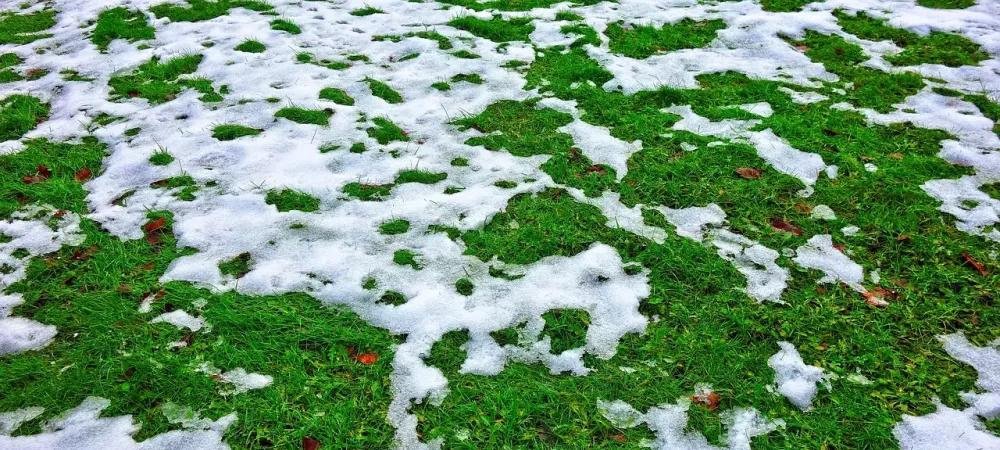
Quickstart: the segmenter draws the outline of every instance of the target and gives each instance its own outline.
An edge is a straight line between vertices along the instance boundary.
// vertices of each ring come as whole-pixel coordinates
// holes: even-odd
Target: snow
[[[225,430],[237,419],[232,413],[215,421],[203,421],[187,429],[171,431],[154,436],[142,442],[136,442],[132,437],[140,428],[129,415],[108,418],[100,417],[101,412],[110,405],[110,401],[99,397],[88,397],[80,405],[45,423],[40,434],[10,437],[24,419],[42,412],[37,410],[24,410],[13,413],[18,416],[11,421],[4,415],[0,415],[0,445],[5,450],[67,449],[82,450],[174,450],[182,448],[188,450],[228,450],[229,446],[222,441]]]
[[[822,383],[828,390],[832,388],[828,380],[830,376],[821,368],[805,364],[794,345],[788,342],[782,341],[777,343],[781,350],[768,360],[768,365],[775,371],[775,383],[778,392],[789,400],[794,405],[804,411],[811,409],[812,405],[812,400],[818,392],[817,383]]]
[[[326,305],[345,304],[367,322],[406,337],[392,359],[394,399],[388,415],[402,448],[434,448],[441,442],[420,442],[412,404],[440,400],[448,393],[448,379],[424,361],[434,343],[451,330],[469,330],[463,373],[496,375],[510,360],[543,364],[553,373],[588,374],[584,354],[611,359],[623,335],[644,332],[647,320],[637,309],[650,292],[648,273],[626,274],[620,254],[601,242],[573,256],[549,257],[525,266],[480,261],[440,233],[379,234],[378,225],[392,219],[407,219],[415,231],[437,223],[465,230],[479,229],[505,207],[512,196],[560,186],[539,169],[548,156],[522,158],[463,144],[479,131],[457,131],[450,121],[479,112],[499,100],[525,100],[539,93],[524,90],[524,75],[501,66],[512,61],[531,61],[537,56],[529,42],[500,45],[442,24],[469,10],[435,4],[381,0],[387,14],[356,18],[348,12],[372,2],[360,0],[329,2],[271,1],[279,15],[300,25],[303,34],[293,36],[261,26],[270,17],[239,8],[203,24],[151,19],[158,34],[149,49],[117,40],[104,55],[85,39],[92,18],[118,0],[56,0],[60,12],[52,37],[16,50],[29,67],[46,67],[51,73],[37,80],[0,85],[0,96],[25,92],[53,102],[51,117],[26,137],[75,140],[99,111],[124,118],[92,132],[110,147],[103,174],[86,184],[91,218],[120,239],[138,239],[148,210],[171,211],[179,246],[198,250],[173,262],[161,281],[182,280],[217,291],[256,295],[307,292]],[[752,1],[705,3],[689,1],[623,0],[572,8],[599,32],[615,21],[660,25],[685,19],[721,19],[728,25],[708,47],[664,53],[640,61],[611,53],[606,40],[583,49],[614,77],[603,88],[628,94],[661,86],[698,89],[696,75],[734,70],[754,78],[788,82],[781,90],[802,105],[826,100],[816,89],[838,78],[788,44],[780,36],[802,36],[806,29],[840,34],[832,9],[875,10],[892,24],[922,33],[938,29],[966,35],[994,54],[1000,53],[1000,24],[991,1],[963,10],[929,10],[909,2],[827,0],[794,13],[769,13]],[[950,163],[973,167],[975,175],[927,182],[922,186],[963,231],[1000,242],[1000,202],[980,190],[984,184],[1000,181],[1000,140],[991,132],[992,122],[963,100],[944,97],[926,89],[887,114],[857,109],[873,124],[912,122],[920,127],[943,129],[957,137],[943,142],[939,157]],[[720,205],[623,205],[617,192],[591,197],[567,188],[574,199],[600,208],[609,225],[662,244],[674,235],[708,245],[747,278],[742,290],[755,301],[779,302],[792,276],[779,252],[730,229]],[[833,180],[839,172],[811,148],[795,148],[756,120],[711,121],[696,114],[689,104],[664,109],[682,118],[672,128],[721,139],[703,148],[686,142],[685,151],[725,151],[722,141],[750,144],[769,166],[802,182],[804,198],[823,188],[820,173]],[[109,102],[107,80],[157,56],[167,58],[195,51],[205,56],[195,75],[232,91],[221,105],[203,104],[191,90],[160,106],[141,99]],[[67,441],[102,447],[151,448],[183,439],[172,432],[139,444],[130,439],[135,428],[130,417],[98,418],[104,402],[95,400],[82,404],[76,422],[59,423],[40,435],[5,439],[21,447]],[[54,212],[38,210],[0,223],[0,231],[15,241],[0,245],[0,259],[16,269],[0,279],[3,288],[24,277],[24,262],[10,256],[13,249],[27,248],[32,257],[82,242],[78,217],[67,213],[56,231],[44,225]],[[546,98],[537,105],[571,113],[575,120],[561,128],[590,160],[614,168],[619,181],[627,174],[629,156],[643,149],[643,142],[623,142],[605,128],[586,123],[575,102]],[[842,282],[863,293],[864,269],[833,246],[831,235],[815,235],[795,251],[791,263],[823,272],[822,283]],[[18,295],[0,295],[0,354],[38,349],[55,339],[56,328],[9,314],[22,300]],[[685,431],[687,405],[678,402],[633,414],[657,433],[657,447],[710,448],[702,436]],[[553,355],[549,338],[542,335],[544,312],[566,308],[585,310],[592,318],[584,346]],[[971,93],[1000,91],[1000,64],[992,58],[975,67],[951,68],[933,65],[905,68],[945,80],[946,86]],[[447,173],[447,180],[435,185],[397,185],[383,202],[366,202],[345,197],[341,189],[349,183],[390,184],[401,170],[416,169]],[[753,409],[731,411],[729,448],[749,448],[749,438],[775,429]],[[318,213],[281,212],[263,201],[268,189],[298,189],[321,200]],[[531,39],[539,46],[572,42],[551,19],[564,5],[511,14],[535,18]],[[814,373],[784,344],[778,366],[795,374],[784,383],[802,408]],[[200,367],[221,379],[229,395],[267,387],[273,377],[236,368],[225,372],[208,366]],[[329,126],[302,125],[272,118],[279,107],[333,108]],[[378,145],[365,131],[372,117],[386,117],[407,131],[411,141]],[[182,201],[149,183],[185,173],[202,186],[194,201]],[[300,51],[339,61],[346,54],[366,54],[374,62],[336,71],[294,61]],[[422,37],[372,43],[372,35],[411,33],[416,25],[448,36],[456,48],[444,50]],[[210,136],[213,125],[234,122],[264,130],[259,136],[220,143]],[[209,429],[185,432],[193,448],[220,448],[225,416]],[[221,275],[218,264],[246,251],[253,257],[252,270],[239,280]],[[364,279],[376,278],[381,288],[402,293],[408,301],[399,307],[375,304],[378,294],[361,288]],[[151,319],[204,333],[205,319],[177,310]],[[406,100],[392,105],[370,94],[363,77],[385,81]],[[482,87],[461,82],[445,93],[428,86],[459,73],[477,73],[487,82]],[[323,87],[339,87],[357,100],[351,107],[316,99]],[[874,56],[871,66],[888,68],[881,56],[898,50],[889,43],[858,42]],[[421,257],[421,271],[392,264],[392,253],[409,248]],[[523,342],[500,347],[490,332],[523,326]],[[363,154],[317,151],[322,144],[349,145],[364,141],[372,150]],[[904,419],[913,435],[933,433],[934,417]],[[264,54],[234,53],[231,49],[249,37],[268,46]],[[643,208],[660,211],[673,228],[669,231],[644,223]],[[177,159],[167,166],[148,165],[147,157],[163,148]],[[774,113],[770,104],[729,105],[765,118]],[[457,278],[470,278],[477,288],[468,298],[453,291]],[[63,82],[58,71],[73,68],[94,83]],[[489,276],[491,266],[525,277],[508,281]],[[833,209],[819,205],[813,209],[817,219],[835,220]],[[457,59],[447,53],[462,49],[481,55],[480,59]],[[0,142],[0,152],[19,152],[22,142]],[[156,295],[143,299],[139,312],[151,313]],[[161,0],[131,0],[128,5],[145,9]],[[111,203],[126,191],[135,191],[126,206]],[[493,186],[499,180],[520,180],[513,190]],[[471,161],[467,169],[449,164],[457,156]],[[25,410],[0,421],[11,428]],[[125,140],[124,129],[142,128],[140,135]],[[460,194],[443,194],[445,186],[464,186]],[[992,397],[983,394],[974,399],[984,409]],[[941,418],[955,421],[958,417],[941,408]],[[851,237],[860,230],[848,226],[841,233]],[[420,57],[399,63],[399,57],[414,53]]]
[[[656,436],[655,441],[643,444],[650,448],[661,450],[751,450],[750,442],[753,437],[764,435],[784,427],[784,421],[766,419],[754,408],[735,408],[721,413],[722,423],[727,430],[725,447],[720,447],[710,444],[704,435],[696,431],[688,431],[688,411],[692,402],[686,397],[682,397],[675,403],[666,403],[651,408],[645,413],[640,412],[622,400],[608,401],[598,400],[597,407],[605,419],[617,428],[630,428],[645,424]]]

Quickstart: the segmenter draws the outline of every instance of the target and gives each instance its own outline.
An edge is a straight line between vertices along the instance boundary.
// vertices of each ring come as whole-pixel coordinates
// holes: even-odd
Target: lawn
[[[678,449],[1000,449],[1000,58],[1000,23],[987,0],[854,1],[434,0],[30,0],[0,4],[0,448],[5,449]]]

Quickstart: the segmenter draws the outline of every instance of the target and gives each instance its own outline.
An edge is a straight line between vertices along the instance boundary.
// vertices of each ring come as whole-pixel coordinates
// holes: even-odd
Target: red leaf
[[[47,179],[51,177],[51,171],[44,165],[38,165],[36,169],[37,173],[41,176]]]
[[[796,236],[799,236],[803,234],[802,229],[780,218],[772,218],[770,222],[773,231],[778,231],[783,232],[790,233]]]
[[[707,393],[691,395],[690,398],[692,402],[706,406],[710,411],[714,411],[717,407],[721,398],[719,394],[714,392],[709,392]]]
[[[962,255],[967,262],[971,265],[983,276],[988,276],[989,272],[985,268],[985,267],[970,255],[967,253],[963,253]]]
[[[627,437],[622,434],[618,433],[620,434],[615,434],[611,436],[611,439],[617,442],[618,442],[622,443],[627,442]]]
[[[317,450],[321,448],[321,443],[317,440],[307,436],[302,437],[302,450]]]
[[[40,183],[46,180],[42,177],[37,175],[26,175],[22,177],[22,182],[25,184],[31,184]]]
[[[93,176],[90,169],[85,167],[81,169],[75,173],[75,180],[82,182],[88,180]]]
[[[371,353],[365,353],[357,356],[355,359],[359,362],[365,365],[371,365],[378,361],[379,357],[377,354]]]
[[[149,222],[145,224],[143,228],[146,233],[150,233],[159,230],[164,227],[166,223],[165,218],[161,217],[161,218]]]
[[[606,169],[602,166],[598,165],[592,165],[585,170],[585,173],[589,174],[592,173],[597,173],[602,174],[606,173]]]
[[[742,167],[737,169],[736,168],[736,173],[741,177],[745,179],[760,179],[762,172],[760,169],[754,168]]]
[[[36,173],[31,175],[24,175],[22,178],[22,182],[25,184],[31,184],[40,183],[50,178],[51,176],[51,172],[46,166],[42,165],[38,165],[36,168]]]

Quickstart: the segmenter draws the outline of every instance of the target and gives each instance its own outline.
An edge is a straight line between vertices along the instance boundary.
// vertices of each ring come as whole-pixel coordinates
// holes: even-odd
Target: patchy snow
[[[160,315],[151,320],[150,323],[159,323],[164,322],[173,325],[179,329],[187,329],[191,331],[196,332],[208,326],[207,322],[201,317],[196,317],[192,316],[183,310],[174,310]]]
[[[792,260],[802,267],[823,271],[824,275],[818,282],[822,284],[843,282],[860,293],[866,291],[862,284],[865,274],[863,267],[852,260],[845,254],[834,246],[830,235],[817,235],[810,238],[807,242],[796,250],[796,257]]]
[[[198,372],[202,372],[223,383],[231,385],[231,388],[221,390],[221,395],[232,395],[241,394],[251,390],[264,388],[273,384],[273,377],[266,375],[255,373],[251,373],[242,368],[238,368],[228,371],[224,371],[216,367],[210,362],[203,362],[196,369]]]
[[[237,420],[235,414],[224,416],[215,421],[206,420],[200,421],[195,426],[159,434],[141,442],[136,442],[132,437],[140,428],[129,415],[108,418],[100,417],[102,411],[110,405],[110,401],[102,398],[88,396],[80,405],[45,423],[41,433],[14,437],[10,436],[25,418],[42,412],[35,410],[14,412],[18,417],[7,423],[5,415],[0,415],[0,429],[6,431],[0,434],[0,448],[8,450],[70,449],[79,450],[174,450],[182,448],[188,450],[229,450],[229,446],[222,441],[225,430]]]
[[[777,342],[781,350],[768,360],[768,365],[775,371],[775,384],[779,393],[785,397],[793,404],[804,411],[812,408],[812,400],[818,392],[817,383],[823,384],[827,389],[832,389],[829,380],[830,376],[821,368],[805,364],[794,345],[788,342]]]
[[[753,437],[764,435],[784,427],[784,422],[780,420],[770,420],[762,416],[755,408],[735,408],[721,413],[722,423],[727,430],[725,447],[711,445],[704,435],[696,431],[688,431],[688,410],[692,402],[684,396],[674,404],[666,403],[651,408],[645,413],[640,412],[622,400],[608,401],[598,400],[597,406],[604,418],[617,428],[630,428],[645,424],[657,436],[654,442],[645,443],[647,447],[660,450],[751,450],[750,442]]]

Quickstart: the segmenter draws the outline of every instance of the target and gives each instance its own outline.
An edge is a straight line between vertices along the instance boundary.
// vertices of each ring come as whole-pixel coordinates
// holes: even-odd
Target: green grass
[[[585,19],[583,17],[571,11],[559,11],[555,16],[555,20],[560,21],[581,21]]]
[[[560,32],[569,35],[577,35],[581,37],[572,43],[570,47],[580,47],[587,44],[595,46],[600,46],[601,42],[597,32],[589,26],[584,24],[574,24],[570,25],[565,25],[560,28]]]
[[[386,235],[396,235],[406,233],[410,228],[410,222],[404,219],[396,219],[379,225],[379,232]]]
[[[200,98],[202,102],[218,102],[223,99],[212,87],[210,80],[202,79],[178,78],[182,75],[194,73],[204,56],[195,54],[176,57],[161,63],[159,58],[154,56],[151,60],[141,65],[131,73],[124,75],[112,76],[108,83],[111,88],[111,99],[119,101],[126,98],[143,98],[153,104],[165,103],[177,97],[184,88],[191,88],[203,94]]]
[[[489,20],[485,20],[472,16],[456,17],[447,23],[450,26],[467,31],[476,36],[491,40],[495,42],[526,41],[530,40],[528,36],[534,29],[531,18],[514,18],[506,20],[499,16],[495,16]]]
[[[405,131],[386,118],[377,117],[372,120],[375,126],[367,129],[367,133],[370,137],[375,139],[380,144],[385,145],[393,141],[406,142],[411,140]]]
[[[319,99],[328,100],[340,105],[350,106],[354,105],[354,99],[341,89],[329,87],[321,90],[319,94]]]
[[[0,83],[7,83],[23,79],[23,77],[11,68],[21,64],[24,60],[15,53],[4,53],[0,55]]]
[[[297,25],[290,21],[282,19],[276,19],[271,22],[271,29],[279,31],[284,31],[294,35],[301,34],[301,28]]]
[[[18,45],[31,43],[39,39],[51,37],[52,35],[43,32],[55,25],[55,18],[56,11],[52,10],[44,10],[36,13],[28,14],[18,14],[6,11],[0,11],[0,44],[13,44]]]
[[[91,40],[101,52],[105,51],[111,42],[117,39],[123,39],[129,42],[134,42],[142,40],[150,40],[155,38],[155,29],[148,24],[146,17],[142,12],[122,7],[103,10],[98,17],[96,26],[91,36]]]
[[[451,53],[451,55],[461,59],[477,59],[482,57],[468,50],[462,49]]]
[[[431,87],[440,91],[445,92],[451,90],[451,85],[445,82],[435,82],[430,85]]]
[[[274,190],[268,191],[265,200],[266,204],[275,206],[279,212],[286,212],[295,210],[305,212],[313,212],[318,210],[320,205],[320,200],[306,193],[289,189],[285,189],[278,191]]]
[[[367,147],[366,146],[363,142],[357,142],[353,144],[352,144],[349,150],[351,153],[355,153],[358,154],[363,153],[367,151]]]
[[[231,8],[242,8],[259,12],[267,12],[273,9],[269,4],[258,0],[219,0],[215,1],[201,0],[185,0],[188,5],[184,6],[168,3],[153,6],[149,9],[157,18],[167,18],[175,22],[192,22],[210,20],[227,14]]]
[[[377,14],[385,14],[385,12],[378,8],[370,6],[365,6],[367,7],[356,9],[351,11],[350,14],[354,16],[367,16]]]
[[[368,84],[373,95],[382,99],[391,104],[403,103],[403,99],[400,94],[387,84],[369,77],[365,77],[363,81]]]
[[[609,39],[609,48],[614,53],[634,58],[643,59],[655,54],[685,49],[705,47],[716,38],[717,32],[725,28],[725,22],[721,19],[698,21],[686,18],[676,23],[666,24],[660,28],[643,25],[633,25],[627,28],[620,23],[609,24],[605,32]]]
[[[447,37],[439,33],[432,31],[422,31],[418,32],[412,32],[400,35],[374,35],[371,40],[378,42],[384,41],[399,42],[404,38],[415,37],[436,41],[439,49],[446,50],[453,48],[453,45]]]
[[[28,132],[35,128],[37,124],[47,120],[50,109],[49,105],[32,96],[22,95],[11,95],[0,99],[0,142],[18,139]]]
[[[395,180],[395,184],[415,183],[426,184],[435,184],[444,180],[447,178],[447,173],[442,172],[438,173],[423,171],[415,169],[405,170],[398,173]]]
[[[329,119],[333,114],[333,109],[321,110],[312,110],[295,107],[287,107],[279,109],[275,114],[275,118],[284,118],[300,124],[311,124],[325,126],[329,124]]]
[[[964,9],[975,5],[976,4],[975,0],[917,0],[918,5],[930,8],[943,9]]]
[[[834,14],[843,30],[862,39],[874,41],[890,41],[904,49],[902,53],[884,58],[893,65],[906,66],[924,64],[940,64],[952,67],[967,65],[975,65],[989,57],[976,43],[960,35],[935,31],[925,37],[909,31],[888,26],[886,20],[868,16],[864,11],[853,15],[837,10]]]
[[[462,82],[466,82],[477,85],[482,84],[485,82],[482,77],[478,74],[467,74],[461,73],[455,75],[449,80],[454,83]]]
[[[762,9],[771,12],[791,12],[800,11],[805,5],[816,2],[813,0],[761,0]]]
[[[365,184],[357,182],[352,182],[343,187],[342,192],[351,197],[356,198],[362,201],[381,201],[390,196],[393,185],[387,185]]]
[[[171,155],[165,151],[158,151],[149,157],[148,161],[152,164],[158,166],[163,166],[168,165],[176,159]]]
[[[247,136],[255,136],[260,134],[264,130],[257,129],[235,124],[224,124],[213,127],[212,137],[221,141],[228,141]]]
[[[475,0],[439,0],[439,3],[462,6],[477,11],[491,10],[508,11],[527,11],[536,8],[547,8],[559,3],[563,3],[563,0],[489,0],[485,1]],[[581,0],[570,3],[583,6],[597,4],[601,0]]]
[[[264,44],[259,41],[253,39],[249,39],[234,47],[234,50],[242,52],[251,53],[261,53],[265,52],[267,48]]]
[[[399,265],[409,266],[415,270],[420,270],[422,267],[418,261],[416,254],[408,250],[398,250],[394,252],[393,258],[393,262]]]

